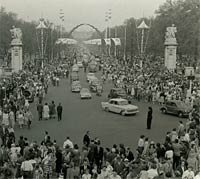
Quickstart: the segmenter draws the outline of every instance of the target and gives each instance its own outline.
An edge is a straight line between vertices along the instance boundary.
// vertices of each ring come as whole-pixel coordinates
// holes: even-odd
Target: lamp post
[[[141,30],[141,40],[140,55],[141,58],[140,65],[142,68],[144,53],[145,53],[144,49],[145,49],[144,41],[145,35],[145,30],[148,30],[149,28],[149,26],[147,26],[144,20],[143,20],[139,26],[136,28],[139,30]]]
[[[124,33],[124,53],[123,58],[125,62],[126,59],[126,50],[127,36],[127,22],[125,22]]]
[[[41,38],[38,38],[40,42],[38,43],[39,47],[41,63],[41,68],[43,68],[44,58],[44,51],[45,53],[44,45],[45,47],[44,40],[44,32],[47,28],[46,26],[43,18],[41,18],[39,24],[36,28],[38,32],[37,35]]]

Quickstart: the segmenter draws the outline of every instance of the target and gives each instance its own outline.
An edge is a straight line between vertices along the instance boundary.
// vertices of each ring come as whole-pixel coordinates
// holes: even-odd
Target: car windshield
[[[120,100],[119,105],[128,105],[128,101],[124,100],[125,101],[121,101]]]
[[[82,89],[81,92],[82,92],[86,93],[90,91],[87,89]]]
[[[125,95],[126,94],[124,90],[123,89],[119,89],[115,91],[118,93],[116,94]]]
[[[191,107],[183,102],[179,101],[178,103],[177,101],[177,105],[182,108],[187,108]]]

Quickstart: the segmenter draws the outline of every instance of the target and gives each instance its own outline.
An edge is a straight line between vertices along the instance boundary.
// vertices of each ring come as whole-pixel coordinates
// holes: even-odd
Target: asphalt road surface
[[[178,126],[179,118],[175,116],[162,114],[159,110],[159,106],[150,104],[151,103],[133,101],[133,104],[138,106],[140,112],[133,116],[121,116],[121,115],[103,111],[101,107],[101,101],[107,101],[108,92],[112,86],[112,82],[105,82],[103,95],[99,98],[94,92],[91,100],[81,100],[79,93],[72,93],[70,89],[70,83],[69,79],[61,79],[59,87],[50,86],[48,94],[45,98],[44,102],[48,102],[55,101],[56,105],[61,102],[63,106],[63,117],[62,121],[58,122],[57,119],[45,121],[38,121],[38,118],[36,110],[36,104],[31,104],[31,110],[34,116],[34,119],[30,130],[26,129],[20,129],[16,126],[16,134],[17,138],[21,135],[26,136],[29,141],[38,141],[39,144],[44,138],[44,131],[48,131],[52,139],[57,141],[61,146],[68,135],[75,145],[76,142],[81,148],[83,136],[87,130],[90,130],[91,136],[93,138],[97,137],[101,139],[101,144],[105,147],[110,147],[114,144],[118,144],[122,143],[132,148],[133,152],[136,149],[138,140],[141,134],[148,136],[150,140],[157,142],[163,142],[167,131],[169,131]],[[149,105],[153,107],[153,111],[152,130],[146,130],[146,118]],[[79,74],[82,87],[88,87],[88,83],[86,81],[86,72],[85,74],[82,68]],[[186,119],[181,119],[184,123]]]

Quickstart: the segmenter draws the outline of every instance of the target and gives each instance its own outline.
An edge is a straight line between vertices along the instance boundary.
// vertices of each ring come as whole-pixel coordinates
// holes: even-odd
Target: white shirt
[[[140,138],[138,142],[138,147],[144,147],[144,139],[142,139]]]
[[[154,177],[158,176],[158,173],[156,169],[150,169],[146,172],[148,173],[148,177],[149,179],[153,179]]]
[[[165,157],[168,159],[172,159],[173,157],[173,151],[172,150],[168,150],[167,152],[166,150]]]
[[[63,147],[64,148],[66,148],[67,144],[70,148],[74,148],[74,146],[72,142],[73,141],[71,141],[68,139],[64,142]]]
[[[22,171],[33,171],[33,167],[31,162],[29,161],[24,161],[23,163],[22,161],[21,167]]]
[[[83,174],[82,177],[82,179],[91,179],[91,174]]]
[[[191,171],[186,170],[186,172],[185,170],[182,176],[182,179],[194,179],[194,173],[195,172]]]
[[[196,179],[200,179],[200,174],[198,174],[193,178]]]

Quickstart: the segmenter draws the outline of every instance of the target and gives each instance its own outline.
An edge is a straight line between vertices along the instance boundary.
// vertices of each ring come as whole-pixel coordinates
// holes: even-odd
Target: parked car
[[[92,97],[92,96],[88,88],[82,88],[80,92],[80,95],[81,99],[91,99]]]
[[[186,104],[182,101],[178,100],[170,100],[172,101],[168,101],[164,103],[163,107],[161,107],[160,111],[161,109],[162,113],[167,114],[167,113],[174,114],[180,117],[188,116],[192,109],[192,107],[191,106]]]
[[[112,88],[110,91],[109,96],[108,94],[108,98],[126,98],[127,97],[126,94],[125,90],[121,88]]]
[[[81,86],[80,81],[73,81],[71,85],[71,91],[74,92],[80,92],[81,88]]]
[[[107,102],[102,102],[101,104],[102,108],[106,111],[118,113],[122,115],[133,114],[135,114],[139,112],[139,108],[137,106],[130,104],[129,104],[128,100],[120,98],[113,98],[115,99],[111,99]]]
[[[95,74],[93,73],[87,73],[86,79],[88,83],[89,82],[91,78],[95,77]]]

